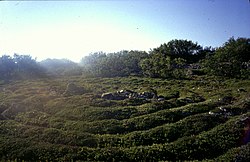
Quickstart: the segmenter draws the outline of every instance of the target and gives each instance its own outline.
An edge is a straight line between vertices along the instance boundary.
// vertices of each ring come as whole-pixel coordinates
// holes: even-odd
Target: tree
[[[94,52],[96,53],[92,53],[87,56],[86,56],[81,60],[81,64],[83,67],[83,72],[86,77],[86,75],[89,76],[100,76],[101,64],[101,62],[103,62],[104,58],[105,60],[107,56],[106,53],[100,52]]]
[[[86,75],[104,77],[127,76],[132,74],[139,75],[142,73],[142,70],[140,66],[139,67],[139,62],[143,59],[148,57],[147,53],[143,51],[121,51],[119,52],[106,54],[102,52],[94,53],[87,56],[82,59],[81,63],[84,69],[84,74]]]
[[[44,69],[40,66],[38,64],[35,59],[32,59],[32,57],[28,55],[22,55],[14,54],[14,56],[12,57],[8,55],[3,55],[5,56],[0,57],[0,79],[6,80],[15,79],[20,79],[35,78],[39,77],[44,76]]]
[[[183,78],[185,75],[185,69],[184,67],[186,63],[186,60],[181,58],[171,58],[170,56],[159,53],[151,53],[150,57],[141,61],[140,65],[143,71],[144,75],[151,77],[168,78]]]
[[[177,78],[181,78],[185,77],[185,72],[187,71],[186,66],[186,64],[194,63],[197,62],[203,58],[207,52],[208,49],[204,49],[199,45],[196,43],[191,42],[193,41],[182,40],[178,40],[174,39],[176,40],[172,40],[166,44],[166,43],[162,44],[160,47],[153,49],[150,53],[149,58],[142,60],[140,64],[143,71],[144,75],[152,77],[170,78],[172,77]]]
[[[161,77],[166,78],[170,77],[171,73],[171,66],[170,59],[172,59],[168,56],[165,56],[160,53],[151,53],[150,57],[145,59],[141,61],[140,65],[143,71],[144,75],[151,77]]]
[[[186,63],[191,63],[198,62],[200,57],[201,52],[202,54],[203,48],[199,45],[189,40],[179,40],[175,39],[170,41],[166,44],[166,43],[163,44],[159,47],[154,49],[153,52],[156,53],[158,52],[165,56],[169,56],[173,59],[178,58],[182,58],[186,60],[188,62]]]
[[[250,39],[244,38],[239,38],[235,40],[232,36],[222,47],[221,47],[216,50],[214,54],[207,57],[204,63],[204,66],[209,74],[220,76],[228,77],[232,78],[249,77],[250,71],[248,70],[250,70],[248,66],[250,58]]]
[[[125,55],[124,56],[124,62],[126,66],[126,70],[125,68],[127,74],[135,74],[139,75],[142,74],[142,70],[139,64],[142,59],[148,58],[148,53],[144,51],[130,51]]]
[[[0,57],[0,79],[6,80],[11,79],[14,73],[14,71],[16,67],[16,65],[13,59],[14,58],[12,58],[8,55],[2,55],[4,56]]]
[[[18,78],[34,78],[43,76],[45,73],[43,68],[37,63],[35,59],[34,59],[29,55],[24,55],[14,54],[13,60],[15,61],[16,67],[15,72],[15,76]]]

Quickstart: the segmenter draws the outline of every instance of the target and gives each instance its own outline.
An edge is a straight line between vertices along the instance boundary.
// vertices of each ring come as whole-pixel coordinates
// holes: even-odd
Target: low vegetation
[[[0,129],[1,141],[1,160],[8,160],[20,159],[25,160],[51,160],[55,161],[74,160],[92,160],[96,161],[117,160],[145,161],[150,160],[193,160],[239,158],[249,158],[248,154],[241,151],[249,149],[246,145],[249,141],[249,120],[250,98],[249,94],[250,82],[246,80],[229,79],[202,85],[196,85],[200,80],[207,81],[212,79],[200,76],[192,80],[182,80],[180,85],[179,80],[168,80],[137,77],[95,78],[95,82],[90,78],[75,77],[71,78],[43,79],[17,81],[7,84],[1,85],[1,103],[0,107],[1,113]],[[152,98],[146,102],[138,101],[130,101],[133,99],[115,100],[102,99],[101,94],[107,90],[110,92],[125,88],[137,91],[149,85],[163,96],[166,94],[166,98],[163,102]],[[85,94],[65,96],[64,92],[69,82],[73,82],[79,86],[88,89]],[[197,100],[191,98],[193,94],[202,96],[204,100]],[[177,91],[180,95],[170,95]],[[212,91],[212,87],[221,87]],[[134,87],[139,82],[140,86]],[[188,97],[191,100],[183,100]],[[236,152],[241,152],[239,156]]]

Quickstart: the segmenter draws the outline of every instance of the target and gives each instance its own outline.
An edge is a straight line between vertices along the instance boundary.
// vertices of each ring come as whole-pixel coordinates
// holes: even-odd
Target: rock
[[[128,98],[128,97],[121,95],[117,93],[103,93],[101,96],[101,98],[109,100],[123,100],[127,98]]]
[[[57,94],[57,92],[53,90],[49,92],[49,95],[54,96],[58,95]]]
[[[250,117],[246,116],[243,116],[243,117],[239,119],[239,120],[234,123],[236,124],[246,124],[250,126]]]
[[[143,93],[139,93],[139,98],[148,99],[157,98],[157,95],[153,92],[141,92]]]
[[[103,93],[101,96],[101,98],[111,100],[115,97],[114,96],[112,93]]]
[[[225,108],[221,106],[222,107],[219,107],[220,110],[226,112],[228,110],[226,109]]]
[[[240,88],[236,91],[241,92],[247,92],[245,89],[241,88]]]
[[[130,90],[119,90],[121,91],[117,91],[117,95],[122,96],[128,98],[130,97],[128,96],[130,96],[135,93],[136,92],[134,92]]]
[[[129,90],[120,90],[115,93],[103,93],[101,96],[101,98],[111,100],[116,100],[133,99],[138,99],[149,100],[155,98],[153,99],[157,99],[157,94],[153,92],[145,92],[139,93]],[[165,99],[164,97],[161,99],[159,100],[163,100]]]
[[[188,98],[184,98],[184,101],[188,103],[194,103],[194,102],[191,98],[187,97]]]
[[[165,101],[165,97],[160,95],[159,97],[158,95],[157,101]]]
[[[244,117],[239,120],[244,123],[249,122],[250,122],[250,117]]]
[[[165,98],[159,97],[161,98],[156,99],[159,101],[165,101]]]
[[[211,115],[215,115],[215,113],[211,111],[209,111],[210,116]]]

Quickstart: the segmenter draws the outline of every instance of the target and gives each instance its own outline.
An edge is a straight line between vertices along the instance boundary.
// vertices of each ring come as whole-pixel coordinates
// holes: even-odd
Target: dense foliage
[[[143,59],[148,57],[147,53],[143,51],[119,51],[121,52],[113,53],[106,54],[102,52],[93,53],[88,56],[87,56],[82,59],[81,63],[84,68],[84,72],[83,72],[85,76],[95,76],[106,77],[123,76],[127,76],[132,74],[136,75],[140,75],[141,73],[141,66],[140,68],[139,63]]]
[[[34,78],[41,77],[43,74],[44,76],[44,69],[35,61],[37,60],[32,59],[32,57],[28,55],[22,55],[14,54],[14,56],[12,57],[8,55],[4,55],[0,57],[0,79],[2,80],[17,79],[30,78]]]
[[[190,64],[196,63],[205,58],[206,55],[215,52],[211,47],[206,47],[204,48],[197,44],[191,41],[183,40],[173,40],[165,44],[164,44],[159,47],[154,49],[148,53],[141,51],[123,51],[116,53],[112,53],[106,54],[102,52],[93,53],[88,56],[84,57],[81,62],[84,68],[84,76],[97,76],[106,77],[123,76],[136,75],[140,75],[144,74],[145,76],[165,78],[185,78]]]
[[[234,77],[239,78],[249,78],[250,74],[250,39],[243,38],[239,38],[235,40],[234,38],[230,38],[224,45],[216,50],[214,55],[209,55],[207,59],[205,61],[205,68],[207,69],[208,73],[214,75],[227,77],[234,78]]]
[[[153,49],[152,53],[161,53],[164,57],[168,56],[172,59],[179,58],[185,59],[187,63],[192,64],[190,63],[195,63],[204,58],[203,48],[199,45],[198,44],[191,41],[185,40],[172,40],[165,44],[165,43],[160,46],[160,47]]]

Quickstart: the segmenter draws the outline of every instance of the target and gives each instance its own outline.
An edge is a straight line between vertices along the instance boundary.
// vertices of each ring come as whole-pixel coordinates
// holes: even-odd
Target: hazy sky
[[[94,1],[0,1],[0,55],[4,54],[13,55],[13,53],[24,54],[29,54],[39,61],[46,58],[67,58],[77,62],[84,56],[92,52],[102,51],[107,52],[117,52],[121,50],[143,50],[147,51],[173,39],[186,39],[191,40],[205,46],[220,46],[231,37],[250,37],[250,5],[249,0],[146,0],[111,0],[107,1],[99,0]]]

